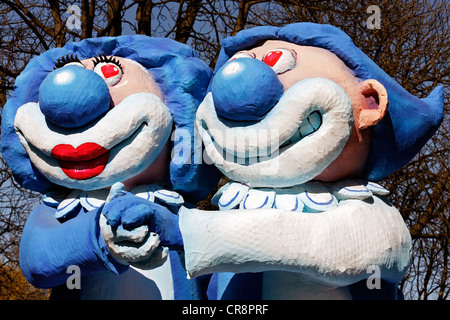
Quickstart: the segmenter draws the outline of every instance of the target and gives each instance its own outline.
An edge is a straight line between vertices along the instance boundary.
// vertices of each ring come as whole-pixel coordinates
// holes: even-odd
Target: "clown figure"
[[[208,154],[214,163],[231,181],[219,190],[212,200],[221,210],[217,212],[183,209],[180,213],[180,224],[184,245],[187,271],[191,277],[214,272],[208,292],[211,299],[339,299],[398,298],[397,285],[409,268],[411,239],[400,214],[387,200],[388,191],[376,183],[409,162],[437,129],[443,117],[443,91],[440,86],[425,99],[419,99],[409,94],[354,45],[347,35],[334,26],[300,23],[281,27],[259,27],[242,31],[235,36],[224,40],[209,92],[198,109],[196,123]]]
[[[16,179],[23,187],[45,194],[43,201],[30,215],[24,230],[20,247],[20,265],[25,276],[32,285],[42,288],[65,287],[72,270],[78,269],[82,275],[79,293],[81,298],[100,299],[196,299],[201,297],[197,281],[188,280],[178,253],[183,251],[179,239],[177,210],[182,205],[187,206],[207,195],[216,182],[214,169],[192,162],[196,145],[194,139],[194,125],[195,111],[205,95],[211,72],[189,47],[169,39],[151,38],[144,36],[120,36],[122,37],[89,39],[47,51],[30,62],[16,81],[14,95],[5,105],[2,117],[2,153],[13,171]],[[182,137],[183,149],[177,147]]]

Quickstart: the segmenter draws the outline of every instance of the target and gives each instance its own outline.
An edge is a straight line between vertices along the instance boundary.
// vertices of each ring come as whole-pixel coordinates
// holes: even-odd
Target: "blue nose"
[[[218,115],[224,118],[237,121],[254,121],[262,119],[267,112],[274,106],[283,94],[283,87],[277,76],[271,67],[259,60],[248,58],[238,58],[228,62],[221,67],[214,77],[211,84],[211,89],[215,107]]]
[[[52,71],[44,80],[41,84],[39,91],[39,104],[42,112],[49,121],[59,126],[67,128],[74,128],[83,126],[96,119],[106,112],[110,106],[110,98],[108,86],[102,78],[94,72],[86,69],[80,66],[70,65]]]

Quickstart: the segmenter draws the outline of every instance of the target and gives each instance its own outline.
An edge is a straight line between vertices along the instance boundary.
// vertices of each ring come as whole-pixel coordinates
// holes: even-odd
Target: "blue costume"
[[[184,242],[187,270],[191,277],[214,272],[208,291],[209,299],[242,299],[363,298],[397,299],[397,285],[408,268],[411,239],[399,213],[385,197],[389,192],[374,182],[385,178],[409,162],[437,130],[443,118],[443,87],[438,87],[424,100],[410,94],[389,76],[358,48],[346,34],[334,26],[309,23],[298,23],[281,27],[263,26],[241,31],[234,36],[224,39],[207,96],[197,111],[197,123],[208,154],[223,173],[232,180],[213,197],[213,201],[222,210],[220,214],[185,209],[180,214],[180,224]],[[353,120],[352,106],[346,94],[326,78],[303,79],[283,90],[278,77],[296,65],[288,60],[277,70],[273,60],[265,61],[268,53],[292,58],[296,55],[280,42],[268,44],[264,52],[258,51],[269,39],[302,46],[321,48],[335,54],[359,81],[374,79],[385,87],[389,103],[387,114],[372,128],[371,145],[363,173],[354,179],[329,182],[312,181],[322,170],[316,171],[318,155],[328,153],[322,147],[341,132],[333,129],[326,134],[328,119],[349,119],[343,122],[346,131]],[[276,153],[256,157],[258,152],[275,144],[263,135],[264,147],[256,150],[253,133],[263,129],[265,133],[274,128],[286,134],[282,141],[277,140]],[[369,269],[375,266],[381,270],[381,290],[371,290],[366,286]],[[310,165],[309,178],[302,176],[291,178],[299,171]],[[234,144],[223,138],[226,133],[244,143]],[[313,160],[302,160],[316,147]],[[328,123],[329,127],[341,129],[340,124]],[[336,158],[336,154],[332,154],[328,164]],[[329,101],[335,101],[333,107],[328,108]],[[195,224],[196,232],[190,232]]]
[[[24,147],[33,144],[27,141],[24,145],[22,132],[15,129],[16,115],[22,106],[32,106],[39,101],[41,111],[45,116],[49,131],[74,136],[85,128],[94,127],[109,114],[110,100],[108,88],[93,71],[68,64],[97,57],[94,63],[112,63],[115,69],[108,69],[117,72],[118,60],[105,58],[111,56],[132,60],[147,70],[161,90],[164,99],[156,101],[171,112],[165,117],[172,118],[174,122],[167,122],[168,132],[163,138],[170,140],[167,135],[173,132],[183,133],[170,141],[170,150],[177,150],[186,161],[180,161],[176,154],[170,159],[168,177],[162,186],[153,185],[140,186],[120,199],[132,202],[139,198],[156,211],[161,210],[177,223],[176,213],[180,205],[188,206],[205,197],[217,183],[218,175],[214,168],[195,161],[196,152],[201,152],[201,145],[195,141],[193,124],[197,107],[204,97],[211,74],[210,68],[198,58],[195,52],[188,46],[169,39],[147,37],[138,35],[89,39],[50,50],[32,59],[16,81],[14,94],[7,102],[2,113],[1,148],[4,158],[12,169],[16,180],[24,187],[45,194],[43,201],[30,215],[25,227],[20,247],[20,266],[27,280],[36,287],[51,288],[64,284],[70,275],[66,270],[69,265],[79,266],[82,276],[96,274],[90,281],[101,281],[103,276],[113,281],[130,267],[111,256],[100,233],[99,218],[109,192],[95,189],[101,189],[128,178],[118,170],[116,178],[99,180],[98,188],[90,186],[82,190],[90,180],[74,180],[76,187],[59,185],[42,173],[30,159],[30,155]],[[171,298],[195,299],[201,297],[197,281],[188,281],[176,251],[169,251],[171,274]],[[62,75],[68,75],[71,86],[63,88]],[[156,287],[152,294],[154,298],[163,298]],[[137,163],[135,173],[141,171],[144,165]],[[155,286],[154,281],[146,279],[146,284]],[[144,99],[156,100],[147,94]],[[139,298],[139,292],[129,297]],[[58,64],[68,65],[58,69]],[[96,298],[94,292],[87,296]],[[148,120],[143,126],[150,126]],[[85,281],[83,285],[88,286],[89,281]],[[158,133],[157,123],[154,132]],[[166,239],[161,238],[162,245]]]

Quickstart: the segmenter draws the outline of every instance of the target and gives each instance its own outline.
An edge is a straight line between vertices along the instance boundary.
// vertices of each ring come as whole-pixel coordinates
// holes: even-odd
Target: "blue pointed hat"
[[[380,82],[387,90],[389,105],[387,115],[374,127],[371,146],[371,150],[364,174],[365,178],[376,181],[386,178],[390,174],[400,169],[414,157],[437,130],[443,118],[443,88],[439,86],[433,90],[427,98],[420,99],[410,94],[378,66],[364,53],[356,46],[348,35],[338,28],[328,25],[309,23],[297,23],[281,27],[265,26],[244,30],[233,36],[223,40],[221,51],[216,66],[216,71],[238,51],[252,47],[265,40],[281,40],[301,45],[319,47],[330,51],[337,55],[360,80],[374,79]]]
[[[55,186],[50,182],[33,166],[14,129],[14,120],[17,109],[27,102],[37,102],[40,84],[53,69],[56,61],[63,56],[73,53],[81,60],[104,54],[117,56],[133,60],[139,63],[152,73],[163,93],[165,101],[173,117],[175,129],[185,129],[190,133],[191,141],[191,161],[187,163],[180,163],[172,160],[170,164],[170,177],[173,189],[186,193],[196,194],[201,197],[215,185],[214,175],[205,175],[204,170],[211,170],[212,166],[208,166],[204,164],[196,164],[194,160],[194,147],[199,144],[194,143],[194,122],[196,109],[201,102],[206,92],[211,75],[211,70],[197,55],[190,47],[167,38],[152,38],[142,35],[95,38],[67,44],[62,48],[51,49],[32,59],[21,74],[16,80],[14,94],[7,102],[3,109],[1,135],[1,151],[8,164],[12,169],[17,181],[26,188],[44,193]]]

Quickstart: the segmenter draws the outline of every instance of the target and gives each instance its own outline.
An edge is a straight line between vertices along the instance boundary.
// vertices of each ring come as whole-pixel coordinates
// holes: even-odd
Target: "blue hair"
[[[337,55],[360,80],[374,79],[378,81],[387,89],[389,104],[387,115],[373,128],[371,148],[364,175],[367,179],[377,181],[385,178],[390,174],[400,169],[414,157],[437,130],[443,119],[444,104],[443,87],[438,85],[427,98],[420,99],[410,94],[393,79],[388,75],[354,44],[350,37],[341,30],[333,26],[310,23],[296,23],[281,27],[265,26],[244,30],[232,37],[224,39],[219,57],[216,66],[216,71],[238,51],[252,47],[265,40],[282,40],[300,45],[317,47],[325,49]]]
[[[43,193],[57,187],[50,182],[33,166],[14,129],[14,120],[17,109],[27,102],[37,102],[40,85],[47,75],[54,69],[55,63],[58,59],[68,54],[75,54],[80,60],[94,57],[100,54],[111,55],[130,59],[139,63],[151,73],[163,92],[165,102],[173,116],[175,129],[185,129],[190,133],[191,141],[191,161],[183,164],[176,163],[172,160],[170,164],[170,178],[173,189],[200,198],[208,193],[217,181],[210,171],[214,167],[203,164],[196,164],[194,160],[194,126],[195,114],[198,106],[204,98],[211,75],[211,69],[202,61],[198,57],[195,51],[187,45],[165,38],[152,38],[142,35],[94,38],[66,44],[63,48],[54,48],[32,59],[21,74],[16,78],[14,95],[5,104],[2,116],[1,150],[6,161],[13,171],[15,178],[23,187]]]

